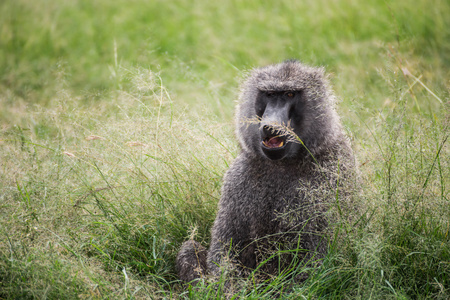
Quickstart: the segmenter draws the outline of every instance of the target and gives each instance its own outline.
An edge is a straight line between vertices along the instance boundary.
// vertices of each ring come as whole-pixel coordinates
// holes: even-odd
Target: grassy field
[[[450,165],[449,161],[450,35],[450,2],[442,0],[366,1],[345,0],[267,1],[175,1],[3,0],[0,6],[0,299],[66,299],[223,298],[222,281],[185,291],[177,280],[173,261],[181,243],[192,236],[207,247],[220,193],[221,177],[239,151],[233,132],[233,111],[241,78],[249,68],[294,58],[309,64],[325,66],[340,102],[339,112],[351,138],[361,174],[361,189],[355,197],[354,228],[346,236],[330,245],[330,252],[318,270],[313,270],[305,283],[299,284],[282,275],[263,285],[246,281],[236,295],[250,299],[281,297],[285,299],[450,299]]]

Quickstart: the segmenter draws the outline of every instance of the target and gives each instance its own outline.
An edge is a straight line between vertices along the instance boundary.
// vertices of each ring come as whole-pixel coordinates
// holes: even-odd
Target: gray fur
[[[181,279],[186,282],[191,282],[196,279],[200,278],[206,275],[207,265],[206,261],[207,259],[207,252],[206,248],[199,243],[192,240],[188,240],[182,244],[181,250],[179,252],[176,259],[177,263],[177,271]]]
[[[338,189],[338,202],[340,209],[350,208],[348,201],[354,167],[354,161],[351,148],[334,107],[335,99],[330,89],[322,68],[315,68],[306,66],[297,61],[287,61],[282,63],[254,69],[243,84],[236,112],[236,132],[241,148],[241,152],[226,173],[224,179],[218,213],[213,226],[211,243],[207,256],[207,272],[217,276],[225,268],[233,271],[235,275],[245,276],[271,255],[280,249],[304,249],[298,252],[299,257],[309,259],[313,257],[319,258],[326,254],[330,218],[336,219],[336,189]],[[302,122],[291,130],[304,144],[303,146],[295,136],[289,140],[294,144],[284,158],[277,160],[268,159],[261,149],[261,124],[255,120],[255,102],[265,91],[301,91]],[[193,253],[192,244],[188,242],[183,245],[177,260],[180,278],[187,282],[199,277],[199,273],[186,271],[185,265],[195,266],[191,269],[203,270],[204,262],[199,263],[196,255],[185,255],[181,253]],[[294,255],[285,255],[273,258],[260,268],[261,273],[272,274],[278,273],[292,261]]]

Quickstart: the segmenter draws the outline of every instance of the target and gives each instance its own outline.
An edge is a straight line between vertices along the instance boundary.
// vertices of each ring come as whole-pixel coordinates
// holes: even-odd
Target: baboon
[[[293,258],[305,262],[319,261],[327,253],[327,238],[330,234],[330,219],[339,217],[345,209],[351,209],[349,201],[354,169],[353,153],[334,107],[335,99],[322,68],[309,67],[294,59],[280,63],[252,70],[242,86],[236,113],[236,133],[241,149],[240,153],[224,176],[222,191],[218,212],[212,230],[211,246],[208,251],[197,242],[191,240],[184,243],[177,257],[177,269],[181,280],[188,282],[207,274],[218,275],[225,269],[230,270],[237,276],[246,276],[257,267],[261,274],[275,275],[293,262]]]

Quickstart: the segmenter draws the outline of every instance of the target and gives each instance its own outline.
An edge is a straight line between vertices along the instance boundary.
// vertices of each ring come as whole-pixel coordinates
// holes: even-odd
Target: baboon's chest
[[[281,219],[286,211],[293,210],[297,210],[301,209],[302,196],[298,189],[299,183],[302,179],[300,175],[295,176],[288,174],[286,174],[291,176],[282,176],[270,179],[262,177],[256,179],[253,183],[254,188],[250,193],[252,201],[248,208],[251,213],[247,214],[253,217],[250,222],[251,226],[251,231],[253,236],[262,236],[278,232],[282,223]]]

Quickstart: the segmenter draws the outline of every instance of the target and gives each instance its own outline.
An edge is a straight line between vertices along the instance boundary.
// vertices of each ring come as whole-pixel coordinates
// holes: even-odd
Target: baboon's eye
[[[266,94],[268,97],[272,97],[276,94],[272,91],[267,91]]]
[[[286,92],[285,95],[290,98],[293,98],[295,95],[295,93],[293,92]]]

